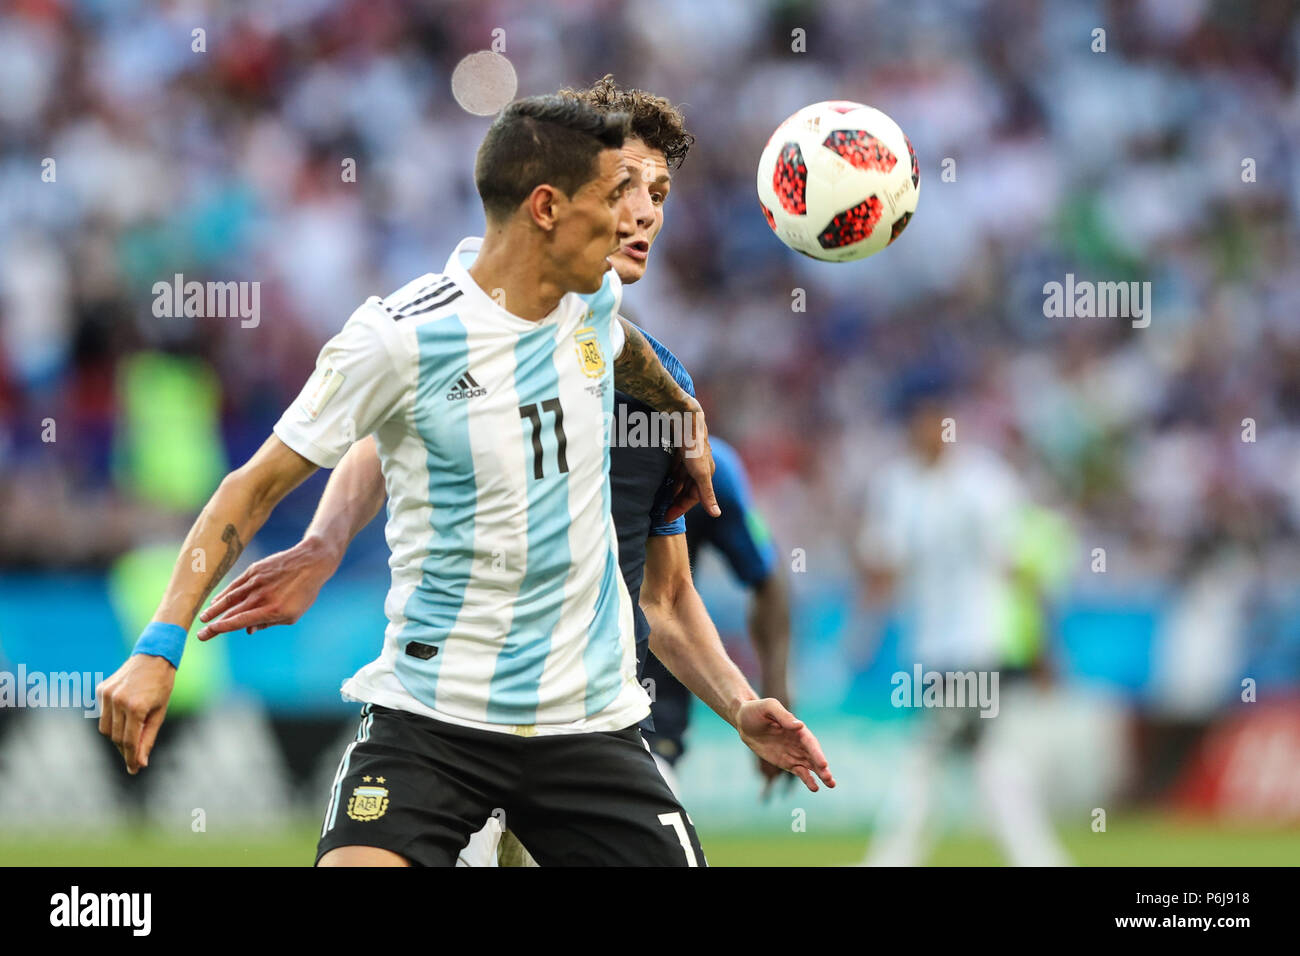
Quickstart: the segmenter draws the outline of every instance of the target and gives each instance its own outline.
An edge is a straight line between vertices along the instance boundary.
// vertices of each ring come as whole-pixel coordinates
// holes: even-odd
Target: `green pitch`
[[[110,838],[28,838],[0,831],[0,866],[298,866],[312,863],[318,824],[306,822],[289,830],[271,834],[223,834],[215,832],[188,834],[182,839],[163,838],[156,832],[126,832]],[[1075,834],[1062,831],[1062,838],[1076,863],[1086,866],[1183,865],[1300,865],[1300,828],[1281,829],[1256,826],[1222,826],[1157,817],[1135,817],[1126,819],[1112,818],[1107,833],[1094,833],[1082,826]],[[715,866],[804,866],[853,865],[860,862],[869,839],[867,831],[832,833],[737,833],[700,831],[708,861]],[[994,843],[979,835],[954,835],[940,841],[929,863],[933,865],[962,866],[1000,865],[1002,861]]]

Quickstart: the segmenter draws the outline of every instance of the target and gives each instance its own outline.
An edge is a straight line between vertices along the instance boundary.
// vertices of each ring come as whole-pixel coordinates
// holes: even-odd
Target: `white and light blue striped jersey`
[[[344,697],[485,729],[525,734],[615,730],[637,723],[649,710],[648,698],[636,679],[632,607],[620,571],[609,497],[609,454],[605,434],[613,407],[613,359],[622,349],[621,286],[612,268],[594,295],[569,294],[541,321],[527,321],[506,311],[468,275],[481,241],[467,238],[456,247],[442,274],[423,275],[385,299],[369,298],[321,351],[313,377],[273,430],[288,446],[322,467],[333,467],[356,438],[375,433],[387,490],[391,577],[383,652],[343,685]]]

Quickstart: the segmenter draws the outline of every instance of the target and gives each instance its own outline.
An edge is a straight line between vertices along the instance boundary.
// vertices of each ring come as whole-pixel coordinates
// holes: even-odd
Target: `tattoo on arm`
[[[621,352],[614,362],[615,388],[658,410],[672,410],[681,408],[683,391],[663,365],[644,335],[632,325],[619,318],[625,331],[626,341]]]
[[[218,583],[224,578],[240,555],[244,547],[236,528],[233,524],[228,524],[222,533],[221,539],[226,545],[226,551],[210,579],[200,594],[197,602],[191,614],[191,618],[197,617],[205,600]]]

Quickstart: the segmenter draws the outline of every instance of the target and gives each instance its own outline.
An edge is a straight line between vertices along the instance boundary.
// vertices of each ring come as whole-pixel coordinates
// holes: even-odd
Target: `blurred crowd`
[[[14,0],[0,15],[0,563],[12,568],[104,566],[129,547],[182,531],[219,476],[254,451],[310,371],[317,349],[362,299],[439,268],[456,239],[482,229],[471,160],[489,119],[468,114],[453,100],[448,77],[462,56],[495,45],[516,67],[520,96],[593,81],[605,73],[681,102],[698,142],[677,175],[652,270],[625,298],[626,312],[674,348],[694,376],[713,429],[739,447],[779,543],[809,554],[808,574],[847,571],[865,483],[901,442],[896,400],[914,381],[943,379],[956,390],[957,437],[998,448],[1048,504],[1072,518],[1082,541],[1076,588],[1193,592],[1207,575],[1239,602],[1266,590],[1288,600],[1300,563],[1300,141],[1300,15],[1292,2],[921,0],[912,3],[568,0],[559,3],[282,0],[273,4],[146,3],[141,0]],[[754,166],[772,128],[801,106],[826,98],[865,101],[890,113],[908,134],[920,159],[920,206],[906,233],[878,258],[850,265],[819,264],[792,254],[772,237],[755,201]],[[1154,300],[1148,328],[1121,318],[1045,318],[1043,285],[1069,275],[1097,281],[1150,281]],[[153,285],[179,273],[189,280],[260,281],[262,321],[155,317]],[[270,532],[297,535],[313,502],[303,499]],[[1107,578],[1089,572],[1095,547],[1106,548]]]

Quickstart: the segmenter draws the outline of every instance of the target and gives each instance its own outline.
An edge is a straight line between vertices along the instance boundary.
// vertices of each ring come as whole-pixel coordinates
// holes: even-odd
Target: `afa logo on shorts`
[[[347,814],[351,819],[361,822],[371,821],[382,817],[388,808],[389,800],[387,787],[364,785],[355,788],[347,803]],[[362,779],[368,784],[371,779],[368,775]],[[379,777],[376,782],[385,783],[385,778]]]

